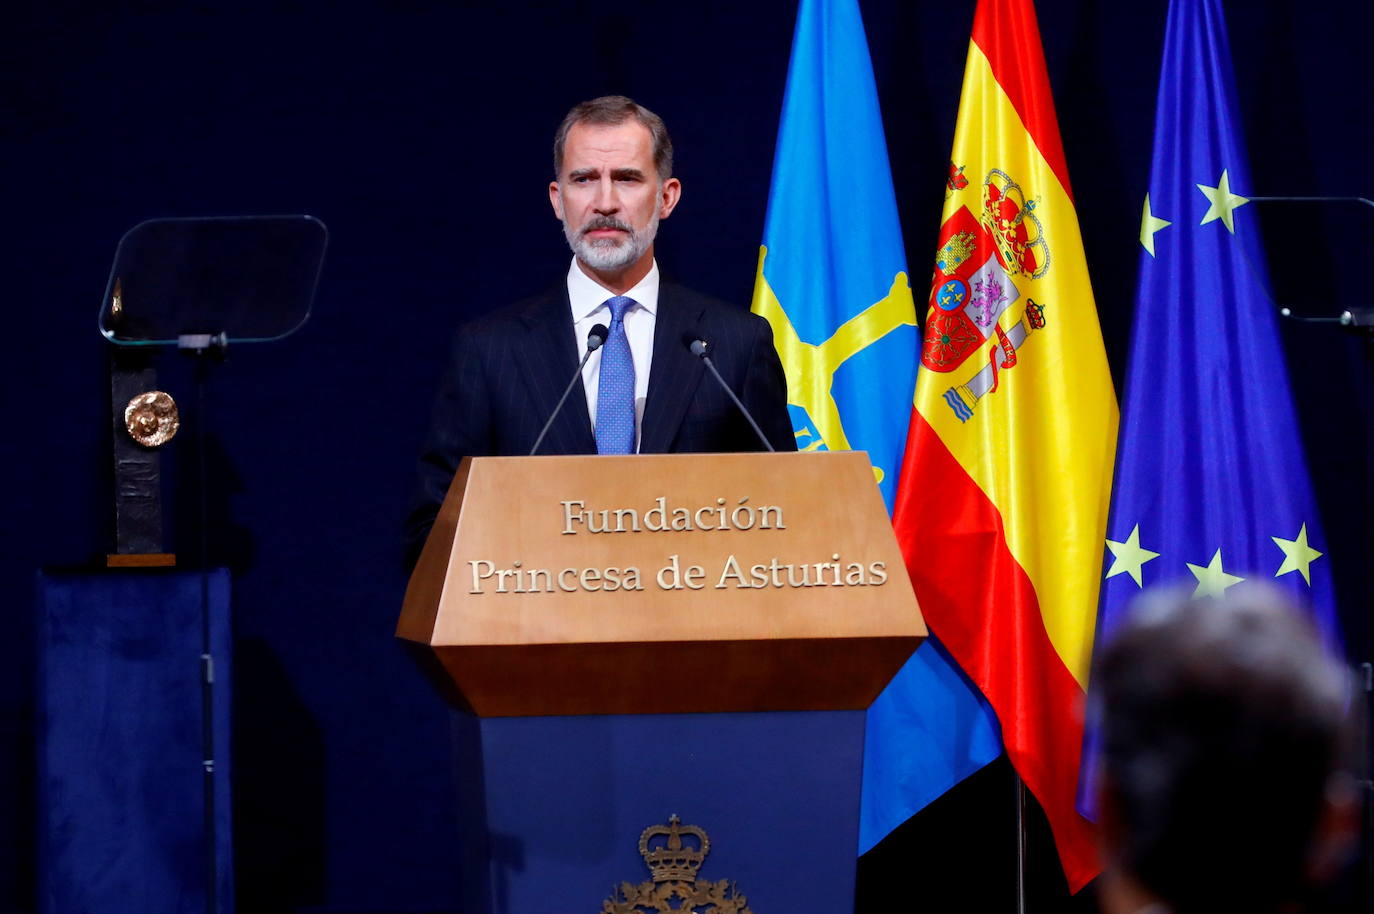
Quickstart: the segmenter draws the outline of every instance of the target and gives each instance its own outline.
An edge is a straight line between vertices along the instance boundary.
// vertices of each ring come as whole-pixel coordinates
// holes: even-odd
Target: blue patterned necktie
[[[637,303],[629,297],[616,296],[604,303],[612,310],[608,338],[602,350],[598,387],[595,432],[598,454],[630,454],[635,452],[635,373],[628,340],[623,323],[625,313]]]

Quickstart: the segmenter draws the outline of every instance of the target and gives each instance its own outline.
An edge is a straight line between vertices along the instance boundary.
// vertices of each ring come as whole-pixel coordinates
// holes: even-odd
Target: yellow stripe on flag
[[[1031,331],[1016,353],[1016,365],[999,370],[997,390],[979,397],[973,417],[962,423],[946,399],[946,390],[966,384],[989,363],[989,351],[999,348],[996,334],[953,372],[921,371],[914,403],[954,456],[1001,513],[1011,553],[1032,581],[1051,644],[1081,687],[1087,684],[1119,412],[1106,359],[1073,202],[1033,142],[979,47],[971,42],[954,145],[953,164],[962,167],[969,185],[949,195],[942,222],[967,206],[976,219],[983,210],[985,183],[996,171],[1017,184],[1043,236],[1048,267],[1039,279],[1025,273],[1011,277],[1021,296],[997,321],[1005,332],[1022,320],[1029,300],[1044,308],[1045,327]]]

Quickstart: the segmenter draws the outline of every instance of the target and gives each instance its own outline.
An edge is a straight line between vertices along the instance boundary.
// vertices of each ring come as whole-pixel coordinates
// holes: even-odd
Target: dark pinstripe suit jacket
[[[436,401],[428,444],[420,462],[419,490],[406,528],[411,559],[417,556],[462,456],[527,455],[582,356],[574,344],[572,317],[565,283],[554,290],[503,309],[459,328],[454,342],[452,358]],[[786,406],[786,382],[767,322],[757,316],[665,281],[660,286],[650,379],[640,435],[640,453],[732,452],[764,449],[744,418],[685,345],[688,338],[705,338],[711,345],[712,358],[728,384],[746,404],[776,450],[795,450],[795,439]],[[540,447],[540,454],[594,454],[596,448],[583,387],[577,383]]]

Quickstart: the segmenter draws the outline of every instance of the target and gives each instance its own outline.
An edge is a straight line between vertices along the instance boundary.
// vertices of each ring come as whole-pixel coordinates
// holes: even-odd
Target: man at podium
[[[564,283],[460,327],[434,409],[429,437],[420,462],[420,488],[407,528],[411,559],[417,556],[462,457],[507,455],[541,454],[729,452],[764,450],[764,443],[698,357],[703,349],[776,450],[795,450],[784,373],[765,319],[662,279],[653,252],[658,223],[674,211],[683,189],[672,173],[673,148],[662,119],[625,96],[606,96],[576,105],[560,124],[554,139],[554,175],[548,196],[574,255]]]

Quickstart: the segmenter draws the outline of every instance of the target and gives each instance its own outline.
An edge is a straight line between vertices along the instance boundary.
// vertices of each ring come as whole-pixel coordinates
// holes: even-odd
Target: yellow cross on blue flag
[[[769,320],[787,377],[789,405],[800,450],[862,450],[868,452],[883,499],[891,511],[902,461],[921,346],[868,47],[857,0],[802,0],[798,13],[752,309]],[[933,637],[915,654],[869,710],[865,748],[859,854],[866,851],[936,797],[999,755],[1001,749],[995,717]]]

